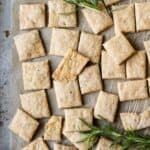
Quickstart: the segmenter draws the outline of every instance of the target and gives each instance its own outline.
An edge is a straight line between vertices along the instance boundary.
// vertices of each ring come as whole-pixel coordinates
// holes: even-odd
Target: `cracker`
[[[76,27],[77,25],[76,9],[75,5],[71,4],[68,3],[63,0],[50,0],[48,1],[49,13],[49,21],[48,26],[51,27]]]
[[[89,25],[94,33],[97,34],[112,26],[113,23],[112,18],[111,18],[106,10],[106,9],[103,4],[100,7],[100,11],[98,12],[86,8],[82,9],[83,14],[85,17]]]
[[[124,35],[120,33],[120,34],[117,35],[113,37],[109,40],[103,44],[104,48],[107,50],[108,54],[109,55],[110,55],[116,64],[120,64],[122,63],[128,58],[135,52],[134,48],[132,46]]]
[[[45,50],[43,45],[38,31],[37,30],[33,30],[22,34],[16,35],[14,38],[14,40],[18,54],[19,58],[20,61],[24,61],[39,57],[45,56],[46,54],[45,55]]]
[[[79,82],[81,93],[84,94],[97,91],[102,90],[102,82],[100,72],[99,66],[97,65],[91,65],[93,66],[89,66],[84,69],[79,76]]]
[[[77,52],[71,49],[69,50],[68,51],[63,59],[54,72],[52,76],[55,80],[57,80],[65,82],[72,80],[75,80],[77,77],[89,60],[89,59],[81,55]]]
[[[100,139],[97,145],[95,150],[122,150],[122,147],[121,146],[117,144],[118,145],[113,145],[112,147],[113,141],[109,140],[105,138],[100,138]]]
[[[66,145],[54,143],[54,150],[78,150],[73,146]]]
[[[42,61],[38,62],[28,62],[22,63],[23,76],[24,88],[26,90],[32,90],[45,89],[49,89],[51,85],[50,82],[50,70],[49,66],[48,61]]]
[[[43,150],[49,150],[48,146],[47,145],[43,140],[41,137],[36,139],[28,145],[23,148],[22,150],[34,150],[38,149]]]
[[[147,68],[146,61],[146,55],[145,51],[140,51],[138,52],[130,58],[127,60],[126,65],[126,70],[127,78],[132,79],[139,79],[146,78],[146,66]]]
[[[150,127],[150,109],[149,108],[143,112],[139,114],[140,120],[140,121],[137,128],[139,129],[143,129],[149,127]]]
[[[38,121],[34,120],[34,119],[24,112],[22,110],[18,109],[10,125],[9,124],[9,129],[24,140],[26,141],[30,141],[32,138],[32,137],[34,134],[39,124]]]
[[[121,0],[104,0],[105,5],[108,6],[116,3],[120,1]]]
[[[104,51],[102,51],[101,66],[102,72],[101,70],[102,74],[102,79],[125,79],[126,74],[125,69],[125,64],[123,64],[119,65],[115,63],[111,56],[108,55],[108,52]]]
[[[45,4],[41,3],[42,4],[21,4],[20,6],[19,15],[20,29],[27,29],[38,28],[45,27]]]
[[[144,2],[142,3],[135,3],[135,7],[136,21],[136,30],[139,31],[150,30],[150,16],[149,18],[150,14],[150,2]]]
[[[145,80],[132,80],[134,81],[129,81],[119,82],[118,85],[118,90],[120,101],[134,100],[138,100],[148,98],[147,83],[147,81]]]
[[[72,80],[74,81],[70,81],[66,83],[61,82],[57,81],[54,81],[54,87],[56,95],[57,103],[59,108],[67,108],[81,106],[82,104],[81,96],[78,83],[77,80]]]
[[[117,34],[121,32],[127,33],[130,32],[135,32],[135,17],[134,8],[134,4],[129,4],[131,5],[125,5],[113,6],[112,9],[114,10],[113,13],[114,25],[116,35]]]
[[[121,120],[123,125],[124,129],[130,131],[143,129],[149,127],[150,127],[150,110],[149,108],[143,112],[139,114],[135,113],[120,113]]]
[[[148,85],[149,97],[150,95],[150,78],[149,76],[147,80],[148,81]]]
[[[146,41],[144,41],[144,47],[145,47],[148,58],[149,63],[150,65],[150,40]]]
[[[61,141],[61,137],[62,123],[62,117],[60,116],[51,116],[51,117],[46,124],[44,130],[44,140]]]
[[[114,121],[117,110],[118,104],[118,96],[113,94],[102,91],[100,91],[96,104],[94,110],[94,116],[99,119],[101,117],[111,122],[113,122]]]
[[[120,113],[121,120],[124,128],[126,130],[136,130],[139,123],[140,119],[138,115],[139,114],[133,113]]]
[[[79,31],[78,30],[74,30],[62,29],[53,28],[52,31],[52,35],[51,39],[50,50],[49,54],[52,55],[63,56],[65,55],[67,50],[69,49],[73,49],[76,50],[78,46],[79,35]]]
[[[44,90],[42,90],[40,91],[33,92],[22,94],[20,95],[21,103],[23,110],[25,111],[33,117],[38,119],[41,118],[49,117],[50,116],[50,112],[48,104],[48,102],[46,94]]]
[[[82,32],[80,38],[79,46],[78,49],[79,53],[80,53],[89,58],[90,58],[90,61],[94,63],[99,63],[100,59],[101,51],[102,41],[103,37],[100,35],[96,35],[84,32]]]
[[[90,108],[78,108],[74,109],[66,109],[64,110],[65,114],[65,124],[64,131],[66,132],[70,132],[82,130],[86,130],[88,129],[87,125],[86,127],[84,123],[83,125],[83,122],[79,119],[83,119],[90,124],[92,124],[93,120],[93,116],[92,109]]]
[[[89,150],[87,149],[91,148],[92,144],[91,146],[90,143],[86,141],[82,142],[77,142],[85,138],[85,135],[83,134],[78,133],[80,132],[63,132],[63,133],[68,140],[73,144],[76,145],[74,146],[80,150]]]

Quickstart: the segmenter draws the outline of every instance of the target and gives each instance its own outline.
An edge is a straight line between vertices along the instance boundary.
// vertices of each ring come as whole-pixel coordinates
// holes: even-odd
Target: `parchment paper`
[[[20,93],[24,93],[23,89],[22,80],[22,76],[21,63],[19,62],[17,53],[14,45],[13,43],[12,56],[13,60],[12,61],[12,86],[11,95],[12,93],[11,117],[13,117],[14,113],[15,113],[17,108],[20,107],[20,102],[19,95]],[[119,117],[119,112],[141,112],[149,106],[150,106],[150,100],[143,100],[135,101],[124,102],[119,104],[119,107],[115,123],[114,123],[118,128],[122,128]],[[24,3],[34,3],[43,2],[47,3],[47,1],[45,0],[12,0],[13,18],[13,36],[19,33],[20,33],[19,28],[18,13],[19,8],[19,4]],[[127,36],[129,40],[133,45],[135,49],[140,50],[144,50],[143,41],[146,40],[150,39],[150,31],[148,32],[144,32],[131,34],[127,34]],[[58,109],[56,101],[55,93],[54,92],[54,88],[52,88],[47,91],[49,99],[50,109],[51,107],[51,112],[56,115],[63,115],[63,110]],[[24,146],[28,144],[22,140],[18,137],[11,133],[10,136],[10,149],[13,150],[19,150]],[[40,29],[40,32],[44,42],[47,52],[49,51],[51,34],[51,29],[49,28],[43,28],[45,29]],[[91,106],[92,107],[95,105],[96,99],[98,95],[98,92],[96,92],[83,96],[83,101],[84,105],[83,107],[87,106]],[[117,84],[118,80],[105,80],[104,83],[104,90],[109,92],[116,93],[117,93]],[[42,59],[49,59],[51,66],[51,72],[53,72],[62,58],[61,57],[51,56],[46,56],[48,57],[39,58]],[[81,12],[79,10],[79,19],[80,29],[86,31],[91,32],[91,30]],[[113,27],[102,33],[104,36],[104,41],[105,41],[111,38],[114,34]],[[44,122],[47,120],[40,120],[41,124],[34,138],[42,134]],[[122,0],[123,1],[119,4],[127,3],[138,2],[150,1],[150,0]],[[53,149],[53,144],[51,143],[53,142],[49,143],[51,149]],[[62,140],[65,144],[68,140]],[[33,60],[35,61],[40,60],[38,59]]]

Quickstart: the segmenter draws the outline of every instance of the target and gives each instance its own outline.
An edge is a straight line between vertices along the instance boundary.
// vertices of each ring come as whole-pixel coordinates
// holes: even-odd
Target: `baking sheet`
[[[12,93],[11,117],[13,117],[14,113],[15,113],[17,108],[21,106],[20,105],[19,94],[24,92],[23,89],[22,81],[21,64],[18,59],[18,56],[14,45],[13,43],[12,54],[12,67],[13,65],[12,72],[12,88],[11,95]],[[117,115],[116,119],[115,124],[118,128],[122,128],[119,117],[119,112],[140,112],[147,108],[150,104],[150,100],[146,100],[138,101],[134,101],[124,102],[119,104],[118,114]],[[24,3],[34,3],[43,2],[47,3],[47,1],[39,0],[12,0],[13,16],[13,36],[19,33],[20,33],[19,28],[18,13],[19,8],[19,4]],[[132,34],[127,34],[127,36],[129,40],[137,50],[144,50],[143,41],[146,40],[150,39],[150,31],[148,32],[144,32]],[[50,107],[53,114],[58,115],[63,115],[63,110],[58,109],[56,101],[55,93],[54,92],[54,88],[52,88],[47,91],[48,94]],[[28,143],[25,142],[15,135],[11,133],[10,136],[10,149],[13,150],[19,150]],[[51,34],[51,29],[49,28],[43,28],[45,29],[40,29],[40,32],[47,51],[48,52],[49,50]],[[84,107],[89,106],[93,107],[95,105],[96,99],[98,95],[98,92],[96,92],[83,96],[83,99]],[[118,80],[105,80],[104,83],[104,87],[105,91],[111,92],[113,93],[117,93],[117,84]],[[41,58],[33,60],[36,61],[43,59],[49,59],[51,66],[51,71],[53,72],[62,58],[63,57],[51,56],[48,56]],[[85,31],[92,32],[81,12],[79,10],[79,19],[80,29]],[[106,31],[107,32],[102,33],[104,36],[104,41],[105,41],[111,38],[114,34],[113,27]],[[41,124],[39,129],[34,138],[42,134],[44,122],[47,120],[40,120]],[[125,3],[138,2],[150,1],[150,0],[122,0],[121,4]],[[52,143],[53,142],[49,143],[51,149],[53,149],[53,145]],[[63,140],[64,143],[68,142],[65,140]]]

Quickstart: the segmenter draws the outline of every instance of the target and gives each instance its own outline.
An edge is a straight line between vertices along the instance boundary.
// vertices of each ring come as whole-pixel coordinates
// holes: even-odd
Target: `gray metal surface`
[[[16,50],[11,38],[16,34],[20,33],[19,29],[18,12],[19,4],[22,3],[35,2],[33,3],[42,2],[47,2],[47,0],[0,0],[0,150],[20,150],[26,143],[18,137],[8,131],[7,127],[17,108],[20,107],[19,94],[24,92],[23,89],[22,84],[21,63],[19,62]],[[131,112],[138,112],[142,111],[150,105],[150,100],[145,100],[143,101],[136,101],[121,103],[119,108],[119,112],[127,111]],[[143,40],[150,39],[150,32],[140,32],[142,33],[128,34],[127,35],[128,38],[135,48],[135,49],[139,50],[143,49]],[[63,111],[57,108],[56,100],[53,87],[52,89],[48,90],[49,101],[51,108],[53,114],[63,115]],[[98,93],[98,92],[94,93],[83,96],[83,101],[86,106],[94,106]],[[47,28],[40,30],[47,51],[49,50],[50,40],[50,36],[51,30]],[[117,81],[112,81],[104,80],[104,86],[106,91],[110,91],[114,93],[117,93],[116,85]],[[49,59],[51,64],[52,72],[56,67],[59,62],[60,62],[61,58],[52,56],[48,56],[41,59]],[[87,31],[91,31],[88,25],[83,16],[79,12],[80,16],[79,21],[80,25],[80,29]],[[101,34],[105,35],[105,41],[114,35],[113,28],[112,28]],[[139,2],[150,1],[150,0],[121,0],[123,1],[120,3]],[[44,119],[41,123],[40,130],[35,136],[42,135],[43,125],[45,121]],[[119,118],[118,116],[115,124],[119,127],[121,127]],[[10,10],[12,9],[13,22],[11,23]],[[11,24],[13,28],[10,36],[7,31],[11,31]],[[51,150],[53,146],[50,142],[50,144]]]
[[[0,0],[0,150],[9,150],[9,132],[7,127],[10,119],[10,112],[9,110],[11,101],[10,90],[10,85],[11,77],[10,79],[11,69],[11,39],[9,35],[9,31],[11,31],[11,13],[10,15],[11,8],[10,10],[11,5],[10,0]]]

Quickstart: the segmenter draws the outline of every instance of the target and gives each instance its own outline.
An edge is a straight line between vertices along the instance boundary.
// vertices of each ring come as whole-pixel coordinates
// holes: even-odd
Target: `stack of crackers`
[[[20,30],[26,31],[15,36],[14,40],[20,61],[22,65],[22,71],[24,90],[25,92],[20,94],[21,108],[18,109],[12,121],[9,126],[10,130],[27,142],[33,141],[22,149],[25,150],[47,150],[49,149],[45,141],[55,141],[54,150],[88,150],[90,145],[86,142],[78,143],[84,136],[77,131],[82,130],[88,130],[88,127],[84,125],[80,118],[84,119],[88,123],[93,124],[93,117],[99,119],[104,119],[110,122],[114,122],[119,102],[135,100],[142,100],[149,97],[149,93],[148,88],[150,84],[150,79],[147,79],[147,56],[150,63],[150,41],[144,41],[145,50],[136,50],[128,40],[124,33],[134,33],[140,31],[150,30],[150,2],[139,3],[123,5],[114,5],[112,8],[113,20],[105,8],[108,6],[121,0],[104,0],[105,4],[102,4],[99,12],[85,8],[81,10],[93,33],[88,33],[75,28],[78,26],[77,19],[76,6],[65,2],[64,0],[50,0],[48,3],[48,15],[46,11],[46,5],[42,3],[34,4],[20,4],[19,18],[20,24]],[[125,130],[139,130],[150,126],[150,107],[146,110],[138,114],[125,112],[120,114],[123,126]],[[49,55],[62,56],[62,60],[53,72],[50,70],[50,62],[47,60],[37,61],[36,58],[47,56],[42,38],[38,29],[46,27],[50,27],[52,31],[50,48],[49,49]],[[64,110],[65,116],[60,116],[53,114],[50,110],[48,99],[46,91],[54,87],[58,106],[57,107]],[[84,107],[81,96],[92,92],[99,92],[96,103],[94,108]],[[110,80],[119,80],[117,84],[118,90],[118,94],[106,92],[102,81],[105,79]],[[33,140],[33,136],[36,133],[40,123],[38,119],[49,118],[45,125],[43,135]],[[103,34],[98,34],[114,25],[115,35],[107,41],[103,42]],[[110,150],[111,141],[105,138],[101,138],[95,150],[100,150],[104,148]],[[61,144],[62,140],[62,133],[73,145],[70,146]],[[121,150],[121,145],[116,145],[115,150]],[[48,25],[45,23],[47,22],[46,15],[48,18]],[[50,80],[53,79],[53,87]]]

